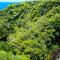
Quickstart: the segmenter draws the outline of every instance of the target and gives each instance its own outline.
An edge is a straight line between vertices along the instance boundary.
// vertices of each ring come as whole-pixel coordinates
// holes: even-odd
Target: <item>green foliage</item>
[[[16,4],[12,4],[10,5],[5,9],[1,11],[0,12],[0,60],[51,60],[51,57],[52,53],[56,50],[54,49],[60,48],[59,45],[60,47],[60,2],[58,1],[30,1],[32,2],[27,2]]]
[[[0,51],[0,60],[30,60],[28,56],[24,55],[18,56],[17,54],[16,56],[8,52],[2,51]]]

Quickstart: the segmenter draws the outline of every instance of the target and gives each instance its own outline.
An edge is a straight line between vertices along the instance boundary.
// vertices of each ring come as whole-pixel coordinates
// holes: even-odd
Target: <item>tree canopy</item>
[[[60,48],[59,45],[60,47],[60,2],[58,1],[33,1],[29,2],[25,2],[17,4],[12,4],[8,6],[8,7],[0,11],[0,60],[51,60],[53,52],[57,49]]]

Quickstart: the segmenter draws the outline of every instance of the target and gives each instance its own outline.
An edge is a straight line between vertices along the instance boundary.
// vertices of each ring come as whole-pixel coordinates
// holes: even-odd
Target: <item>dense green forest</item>
[[[17,4],[12,4],[8,6],[8,7],[0,11],[0,60],[52,60],[53,53],[58,49],[60,48],[60,2],[56,1],[33,1],[29,2],[24,2]]]

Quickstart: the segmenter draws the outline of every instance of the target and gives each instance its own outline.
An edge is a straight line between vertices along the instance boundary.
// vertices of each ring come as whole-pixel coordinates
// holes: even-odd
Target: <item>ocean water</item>
[[[15,3],[13,2],[0,2],[0,10],[4,9],[5,8],[10,4]]]

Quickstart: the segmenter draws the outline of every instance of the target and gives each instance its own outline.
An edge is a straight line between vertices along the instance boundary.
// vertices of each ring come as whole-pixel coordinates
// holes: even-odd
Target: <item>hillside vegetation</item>
[[[0,11],[0,60],[51,60],[53,52],[57,49],[60,48],[60,2],[56,1],[36,1],[32,2],[33,1],[29,2],[25,2],[17,4],[12,4],[8,6],[8,7]]]

